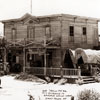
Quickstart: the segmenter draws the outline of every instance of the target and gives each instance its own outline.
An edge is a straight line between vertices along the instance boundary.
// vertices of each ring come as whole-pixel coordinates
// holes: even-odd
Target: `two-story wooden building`
[[[98,22],[99,20],[95,18],[82,17],[78,16],[65,14],[61,14],[45,16],[33,16],[29,14],[25,14],[24,16],[20,18],[7,20],[3,20],[2,22],[4,25],[4,35],[6,39],[7,44],[6,45],[6,52],[5,61],[9,62],[11,69],[10,69],[12,72],[17,71],[24,71],[31,72],[36,75],[62,75],[62,71],[64,75],[76,75],[79,73],[74,60],[74,57],[70,49],[83,48],[91,48],[91,50],[94,46],[98,46],[98,40],[99,42],[98,35]]]

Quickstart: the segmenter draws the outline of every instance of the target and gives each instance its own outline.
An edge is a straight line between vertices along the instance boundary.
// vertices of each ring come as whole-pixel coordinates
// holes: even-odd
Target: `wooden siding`
[[[93,46],[97,46],[98,44],[98,30],[97,31],[95,30],[94,32],[95,27],[97,27],[98,24],[95,22],[95,23],[91,21],[91,24],[89,21],[89,23],[85,21],[82,20],[82,23],[80,19],[79,21],[77,20],[75,21],[70,19],[69,21],[68,19],[63,21],[62,22],[62,47],[65,48],[71,48],[73,49],[82,47],[80,48],[93,48]],[[69,26],[74,26],[74,31],[73,42],[70,41],[71,37],[72,38],[69,34]],[[85,27],[86,27],[87,31],[87,32],[86,36],[83,36],[82,28]],[[86,40],[86,42],[83,41]],[[95,28],[97,29],[99,28],[97,28]]]
[[[6,38],[9,39],[11,39],[11,32],[12,26],[10,25],[6,25],[5,23],[5,33],[4,33]]]
[[[39,17],[39,22],[35,21],[37,20],[33,18],[33,19],[30,17],[23,21],[19,22],[11,23],[13,22],[7,22],[5,25],[5,35],[7,39],[11,39],[11,34],[12,34],[11,32],[12,28],[16,28],[17,31],[16,36],[17,39],[22,38],[27,38],[27,33],[28,35],[27,28],[29,26],[33,26],[35,30],[35,38],[38,40],[44,40],[45,33],[45,29],[46,25],[49,25],[50,27],[51,37],[61,37],[61,44],[62,48],[70,48],[74,49],[79,47],[84,48],[93,48],[93,46],[97,46],[98,44],[98,22],[96,20],[88,19],[88,20],[84,18],[78,17],[80,18],[73,16],[69,16],[63,15],[59,17],[55,16],[54,15],[55,20],[52,20],[53,16],[48,18],[44,17]],[[72,37],[69,36],[69,26],[74,26],[74,36]],[[82,28],[86,26],[87,32],[86,36],[83,36]],[[33,20],[33,23],[30,24],[29,21],[32,20]],[[69,42],[71,41],[72,38],[73,40],[73,42]],[[83,41],[86,40],[85,42]]]
[[[53,58],[52,56],[52,62],[53,60],[52,65],[55,67],[60,67],[61,63],[61,50],[60,50],[56,49],[58,50],[53,50],[53,55],[52,53]]]
[[[16,27],[17,33],[16,38],[19,39],[27,38],[27,25],[19,25]]]
[[[52,21],[54,22],[50,22],[51,28],[51,37],[60,37],[61,31],[61,26],[60,21]]]
[[[42,41],[44,39],[45,33],[45,28],[42,26],[37,26],[39,27],[35,27],[35,38],[40,38]]]
[[[69,35],[69,22],[67,21],[62,21],[61,26],[61,37],[62,35],[61,40],[62,40],[61,43],[63,48],[67,46],[68,45]]]

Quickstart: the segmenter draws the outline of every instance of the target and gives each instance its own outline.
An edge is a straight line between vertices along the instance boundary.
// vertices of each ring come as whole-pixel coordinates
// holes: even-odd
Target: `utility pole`
[[[30,12],[32,15],[32,0],[29,2],[31,2],[30,5]]]

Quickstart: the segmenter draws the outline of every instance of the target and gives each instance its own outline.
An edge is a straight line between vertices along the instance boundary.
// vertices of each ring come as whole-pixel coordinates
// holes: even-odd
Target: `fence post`
[[[78,67],[78,75],[79,79],[81,75],[81,70],[79,65]]]
[[[90,66],[90,72],[93,77],[93,69],[91,64]]]
[[[63,78],[63,72],[62,65],[60,66],[61,74],[61,78]]]

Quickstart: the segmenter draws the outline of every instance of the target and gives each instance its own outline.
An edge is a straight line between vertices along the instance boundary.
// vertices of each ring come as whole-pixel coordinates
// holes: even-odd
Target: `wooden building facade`
[[[3,20],[2,22],[4,25],[4,34],[6,41],[6,54],[5,61],[9,62],[9,63],[11,67],[10,71],[13,72],[20,71],[24,71],[32,73],[36,75],[50,75],[52,76],[57,75],[66,76],[73,75],[71,76],[79,75],[79,69],[77,69],[73,56],[73,55],[70,49],[83,48],[91,48],[91,50],[94,46],[98,46],[98,40],[99,42],[98,35],[98,21],[100,20],[93,18],[83,17],[72,15],[63,14],[46,16],[33,16],[29,14],[26,14],[22,17],[17,19]]]

